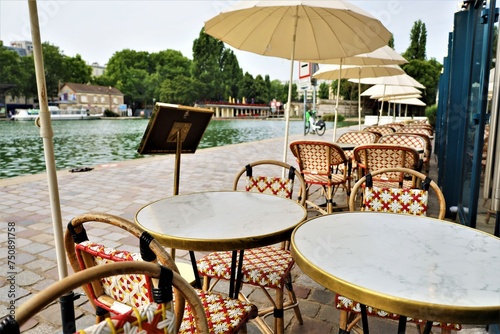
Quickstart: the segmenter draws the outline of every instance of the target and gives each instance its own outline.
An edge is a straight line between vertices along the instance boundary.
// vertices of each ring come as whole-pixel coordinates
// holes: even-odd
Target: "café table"
[[[337,145],[342,149],[345,150],[351,150],[359,144],[349,143],[334,143]]]
[[[464,324],[491,324],[500,322],[500,239],[490,234],[455,223],[426,217],[374,212],[350,212],[317,217],[303,222],[294,230],[291,240],[291,251],[294,259],[303,272],[328,289],[360,303],[408,317],[437,321]],[[366,317],[363,326],[367,328]]]
[[[229,293],[230,297],[236,297],[240,288],[240,275],[244,249],[272,245],[289,239],[294,228],[307,217],[307,210],[297,202],[277,196],[258,193],[239,191],[210,191],[185,194],[164,198],[146,205],[136,213],[135,218],[136,223],[152,234],[162,245],[175,249],[189,250],[198,285],[201,286],[194,256],[194,251],[233,251],[233,263],[234,273],[231,280]],[[239,261],[236,269],[237,253],[239,253]]]

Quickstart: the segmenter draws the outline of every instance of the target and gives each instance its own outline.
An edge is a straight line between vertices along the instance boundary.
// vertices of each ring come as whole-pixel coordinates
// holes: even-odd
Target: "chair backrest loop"
[[[140,242],[140,252],[142,260],[146,261],[147,262],[151,262],[156,261],[157,258],[156,255],[150,247],[150,244],[154,238],[146,231],[145,231],[139,236]]]
[[[252,168],[250,164],[248,164],[245,166],[246,172],[246,176],[248,177],[252,177]]]
[[[158,286],[152,288],[152,295],[154,302],[159,303],[167,303],[173,300],[173,292],[172,288],[173,272],[168,268],[161,266],[160,277],[158,281]]]
[[[294,181],[295,177],[295,174],[296,170],[292,165],[289,169],[288,178],[289,179],[293,181]]]
[[[371,173],[369,173],[365,175],[366,179],[365,185],[370,188],[373,187],[373,179]]]
[[[432,181],[432,179],[430,177],[426,177],[425,180],[422,181],[421,185],[421,189],[428,191],[431,183]]]
[[[72,221],[70,221],[67,227],[74,241],[74,243],[81,243],[89,240],[85,230],[84,226],[80,225],[79,228],[80,228],[80,232],[77,232],[75,227],[72,223]]]

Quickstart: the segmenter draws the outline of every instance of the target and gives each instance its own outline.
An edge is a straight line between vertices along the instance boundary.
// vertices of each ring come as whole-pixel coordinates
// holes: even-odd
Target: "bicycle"
[[[315,113],[312,113],[308,121],[306,121],[305,128],[305,134],[309,134],[310,131],[312,135],[313,134],[315,133],[319,136],[321,136],[325,133],[326,129],[326,125],[323,119],[320,118],[322,117],[318,115],[317,118],[312,115]]]

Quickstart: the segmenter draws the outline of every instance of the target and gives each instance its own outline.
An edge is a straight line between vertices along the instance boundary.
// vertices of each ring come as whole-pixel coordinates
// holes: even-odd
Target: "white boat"
[[[85,120],[100,119],[102,116],[102,114],[98,115],[92,115],[88,113],[86,109],[66,110],[62,110],[57,107],[49,106],[49,111],[51,114],[51,120]],[[16,109],[16,113],[11,117],[12,120],[23,121],[32,121],[39,117],[40,109]]]

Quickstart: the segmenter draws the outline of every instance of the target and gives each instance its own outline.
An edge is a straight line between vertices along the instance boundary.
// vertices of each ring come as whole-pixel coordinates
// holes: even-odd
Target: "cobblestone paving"
[[[2,278],[0,282],[0,319],[11,312],[10,305],[18,306],[27,301],[30,297],[58,280],[58,271],[47,182],[44,174],[0,180],[0,270]],[[172,195],[173,191],[174,155],[167,155],[96,166],[93,171],[81,173],[70,173],[66,170],[57,172],[63,227],[76,215],[91,211],[113,214],[133,221],[134,215],[137,210],[151,201]],[[283,137],[261,141],[200,150],[193,154],[184,154],[181,158],[180,193],[211,190],[231,189],[234,175],[248,162],[263,159],[281,160],[283,153]],[[294,286],[299,299],[304,321],[304,325],[299,325],[292,310],[285,312],[286,333],[337,333],[339,315],[333,304],[334,294],[302,273],[297,266],[293,270]],[[26,333],[61,333],[60,307],[54,303],[27,322],[23,328]],[[113,247],[136,251],[138,242],[124,232],[101,226],[87,231],[92,240]],[[93,309],[84,295],[75,302],[78,329],[94,323]],[[395,332],[396,324],[378,319],[371,319],[372,334]],[[258,306],[264,301],[263,293],[244,286],[244,290]],[[322,137],[310,135],[304,138],[317,140],[332,140],[331,129]],[[8,263],[9,245],[15,245],[15,260]],[[462,333],[485,333],[483,328],[469,328]],[[178,251],[177,258],[188,262],[187,252]],[[250,323],[248,333],[259,333],[258,329]],[[295,166],[294,157],[289,151],[287,161]],[[301,135],[293,135],[289,141],[305,137]],[[341,128],[337,130],[338,136],[349,128]],[[266,320],[272,323],[272,316]],[[414,329],[410,327],[409,332],[413,333]],[[336,196],[346,196],[342,193]],[[79,289],[77,293],[84,293]]]

